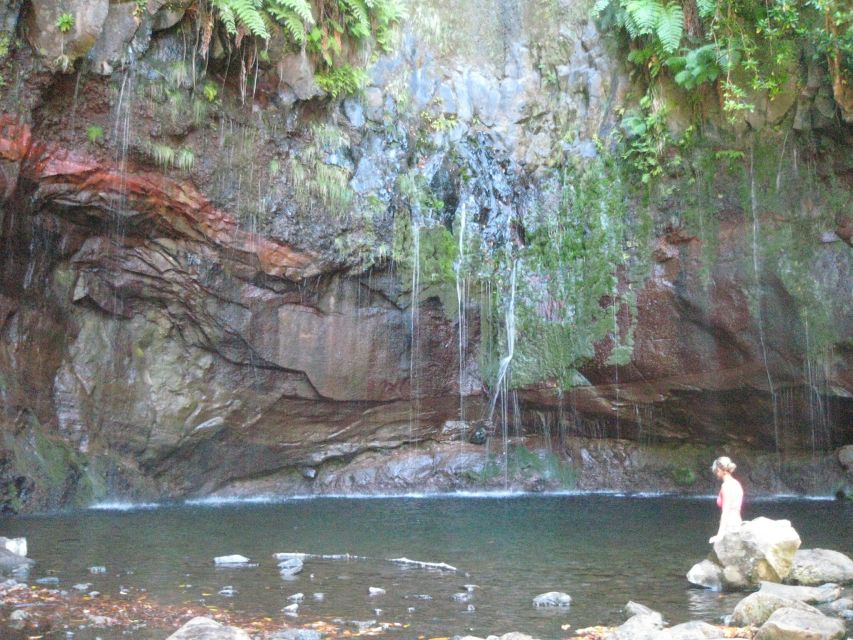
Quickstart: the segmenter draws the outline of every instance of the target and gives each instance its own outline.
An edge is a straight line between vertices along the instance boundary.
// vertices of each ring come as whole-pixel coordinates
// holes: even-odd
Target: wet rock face
[[[616,125],[614,110],[625,98],[628,79],[585,18],[568,24],[495,0],[448,4],[461,15],[442,16],[450,42],[432,42],[426,33],[406,32],[401,49],[374,64],[363,98],[323,103],[304,54],[260,72],[253,110],[232,109],[227,122],[196,121],[168,98],[178,94],[195,109],[208,108],[189,76],[166,78],[184,59],[183,39],[173,28],[190,3],[150,0],[146,8],[134,2],[65,2],[73,25],[59,34],[56,2],[30,2],[21,26],[33,47],[26,61],[85,65],[100,76],[81,75],[75,125],[68,117],[70,96],[78,93],[73,76],[35,75],[16,100],[0,94],[0,204],[0,502],[6,510],[52,508],[115,494],[129,497],[270,491],[444,490],[487,485],[489,445],[501,432],[482,420],[488,411],[479,305],[487,299],[460,301],[447,265],[414,296],[402,263],[388,259],[402,209],[400,179],[412,178],[435,209],[429,231],[453,230],[466,218],[483,229],[483,244],[495,250],[524,242],[521,223],[556,151],[589,161],[599,153],[594,140]],[[558,395],[548,381],[518,391],[521,430],[553,434],[580,488],[708,490],[697,474],[714,456],[705,449],[668,462],[635,443],[653,441],[791,451],[830,450],[853,437],[849,348],[839,347],[832,362],[811,362],[790,293],[772,269],[752,270],[749,222],[732,215],[720,229],[710,269],[702,240],[669,228],[657,238],[651,270],[638,292],[634,346],[630,363],[617,368],[606,363],[611,345],[604,340],[582,372],[590,384]],[[359,205],[343,213],[316,199],[305,204],[291,183],[271,169],[314,153],[323,159],[308,169],[335,167]],[[852,299],[847,223],[822,245],[812,271],[843,299]],[[154,143],[196,154],[192,172],[153,166]],[[837,479],[844,471],[821,459],[784,485],[796,491],[814,491],[813,477]],[[306,139],[318,122],[341,139],[334,150]],[[773,491],[771,462],[753,466],[753,486]],[[21,2],[0,2],[0,23],[15,24]],[[534,490],[559,485],[532,472],[517,485]],[[467,422],[451,446],[441,429],[461,415]],[[842,334],[853,334],[853,316],[830,317]],[[560,42],[560,65],[534,43]],[[264,200],[264,216],[242,212],[247,199]],[[127,138],[115,139],[119,114],[134,124]],[[760,280],[761,328],[754,313],[755,278]],[[117,113],[112,90],[121,96],[128,113]],[[106,139],[87,138],[90,120]]]

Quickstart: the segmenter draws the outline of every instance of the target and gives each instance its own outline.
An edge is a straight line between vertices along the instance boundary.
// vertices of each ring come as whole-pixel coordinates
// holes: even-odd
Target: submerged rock
[[[244,556],[235,554],[235,555],[220,556],[214,558],[214,563],[216,566],[233,567],[237,566],[242,567],[250,566],[250,559]]]
[[[692,567],[686,575],[688,581],[692,584],[716,591],[721,591],[723,584],[723,568],[719,565],[709,559],[705,559]]]
[[[845,624],[840,620],[822,615],[791,608],[783,608],[774,612],[770,617],[759,629],[755,636],[755,640],[839,640],[845,636]]]
[[[226,626],[207,617],[196,617],[188,622],[165,640],[251,640],[250,636],[244,631],[236,627]]]
[[[532,600],[535,607],[568,607],[571,605],[572,599],[570,595],[566,593],[553,591],[544,593],[537,596]]]
[[[794,584],[807,585],[819,585],[827,583],[839,583],[843,584],[853,582],[853,559],[840,552],[826,549],[801,549],[796,552],[791,570],[786,581]]]

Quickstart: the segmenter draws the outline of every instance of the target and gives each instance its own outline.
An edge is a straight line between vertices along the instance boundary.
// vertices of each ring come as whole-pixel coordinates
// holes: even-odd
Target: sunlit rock
[[[833,584],[827,584],[816,587],[784,585],[773,582],[762,582],[760,586],[759,592],[773,594],[778,596],[812,604],[819,604],[833,601],[840,597],[842,589],[839,585]]]
[[[69,69],[76,60],[84,56],[92,49],[101,33],[108,14],[110,4],[108,0],[69,0],[59,3],[48,0],[32,0],[25,24],[25,34],[34,50],[49,62],[65,70]]]
[[[657,635],[663,628],[664,624],[660,613],[653,613],[651,614],[638,614],[633,616],[604,638],[607,640],[656,640]]]
[[[839,640],[845,636],[845,625],[841,620],[815,613],[789,608],[782,608],[774,612],[770,617],[759,629],[755,636],[755,640]]]
[[[4,548],[9,551],[20,556],[26,557],[28,553],[27,543],[27,539],[24,537],[8,538],[0,536],[0,547]]]
[[[220,556],[214,558],[214,564],[217,566],[245,566],[250,563],[250,559],[244,556],[237,554],[231,554],[233,555]]]
[[[224,625],[209,618],[203,617],[196,617],[191,620],[166,639],[167,640],[251,640],[250,636],[244,631],[238,628]]]
[[[783,608],[792,608],[817,614],[821,612],[802,601],[766,592],[759,591],[749,595],[737,604],[732,614],[731,624],[738,626],[746,626],[750,625],[759,626],[765,623],[770,616],[777,610]]]
[[[827,583],[838,583],[842,584],[853,582],[853,559],[838,551],[823,549],[800,549],[795,554],[793,564],[786,581],[793,584],[808,585],[819,585]]]
[[[762,581],[780,582],[787,577],[793,564],[794,556],[801,543],[799,536],[788,520],[771,520],[762,516],[753,520],[744,522],[737,530],[729,532],[719,538],[714,544],[714,553],[718,562],[723,568],[723,583],[730,588],[743,588],[757,585]]]
[[[4,548],[0,548],[0,574],[10,574],[14,572],[27,569],[35,564],[33,560],[11,552]]]
[[[721,590],[723,585],[723,571],[722,567],[709,559],[705,559],[693,566],[687,573],[687,580],[692,584],[716,591]]]

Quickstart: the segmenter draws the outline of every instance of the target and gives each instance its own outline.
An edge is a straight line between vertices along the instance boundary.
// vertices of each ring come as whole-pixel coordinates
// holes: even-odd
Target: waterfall
[[[510,279],[510,295],[505,314],[505,327],[507,343],[507,354],[501,359],[497,378],[495,386],[495,392],[491,400],[488,418],[492,419],[495,409],[498,396],[501,395],[506,396],[506,378],[508,370],[514,354],[515,342],[516,335],[515,330],[515,307],[517,262],[513,261]]]
[[[750,205],[752,217],[752,262],[756,293],[756,313],[762,357],[772,402],[774,439],[777,456],[780,452],[780,435],[776,392],[769,368],[766,344],[761,301],[760,266],[759,262],[758,239],[760,229],[757,208],[757,201],[754,166],[754,143],[750,150]]]
[[[420,406],[420,390],[418,366],[420,344],[419,339],[419,297],[420,275],[420,238],[421,226],[417,215],[413,210],[412,221],[412,233],[413,251],[411,289],[410,318],[410,331],[411,339],[409,379],[410,383],[410,403],[409,436],[410,442],[414,442],[419,420]]]
[[[454,267],[457,301],[458,333],[458,382],[459,404],[459,420],[465,421],[463,380],[464,376],[467,337],[467,321],[466,317],[467,297],[467,280],[464,274],[465,266],[465,245],[466,217],[467,209],[464,203],[459,207],[460,217],[458,252],[458,257]]]

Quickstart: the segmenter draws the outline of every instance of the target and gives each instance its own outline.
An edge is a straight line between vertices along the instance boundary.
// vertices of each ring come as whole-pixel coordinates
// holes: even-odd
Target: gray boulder
[[[755,636],[755,640],[841,640],[845,635],[845,627],[842,621],[834,618],[790,608],[783,608],[774,612],[767,621],[760,628]]]
[[[660,615],[659,613],[648,607],[640,603],[629,601],[622,610],[626,615],[626,619],[640,614],[653,615],[655,614]]]
[[[737,589],[757,586],[762,581],[780,582],[787,577],[793,564],[794,556],[802,541],[788,520],[771,520],[762,516],[751,521],[744,522],[741,527],[720,537],[714,544],[714,554],[718,562],[723,568],[722,578],[724,587]]]
[[[702,621],[690,621],[660,631],[655,637],[655,640],[717,640],[725,637],[724,632],[719,628]]]
[[[0,536],[0,546],[11,552],[21,556],[27,556],[28,552],[26,537],[9,538]]]
[[[571,596],[565,593],[553,591],[541,594],[537,596],[532,600],[535,607],[569,607],[572,601]]]
[[[62,68],[67,69],[78,59],[88,54],[100,36],[109,11],[109,0],[65,0],[62,4],[52,0],[30,0],[30,10],[26,13],[25,34],[30,44],[35,52],[50,62],[57,62]],[[67,14],[70,18],[68,31],[63,32],[59,30],[60,17]]]
[[[762,582],[758,593],[767,593],[794,600],[811,604],[816,604],[832,602],[841,596],[842,590],[838,585],[829,583],[818,587],[784,585],[776,583],[766,582]]]
[[[777,609],[789,608],[816,614],[821,614],[817,609],[801,601],[766,592],[759,591],[751,594],[737,604],[732,615],[731,623],[736,626],[762,626]]]
[[[250,636],[244,631],[235,627],[226,626],[211,619],[206,617],[195,617],[166,639],[168,640],[251,640]]]
[[[853,559],[840,552],[826,549],[801,549],[796,552],[790,574],[787,576],[786,582],[803,585],[818,585],[828,583],[837,583],[844,584],[853,582]]]
[[[5,548],[0,548],[0,574],[11,574],[11,573],[22,569],[26,569],[34,565],[34,561],[30,559],[9,551]]]
[[[664,625],[661,615],[658,613],[650,614],[638,614],[633,616],[628,620],[605,637],[608,640],[656,640]]]
[[[709,559],[705,559],[692,567],[688,572],[686,576],[688,581],[692,584],[716,591],[721,590],[723,585],[723,568],[719,565]]]

